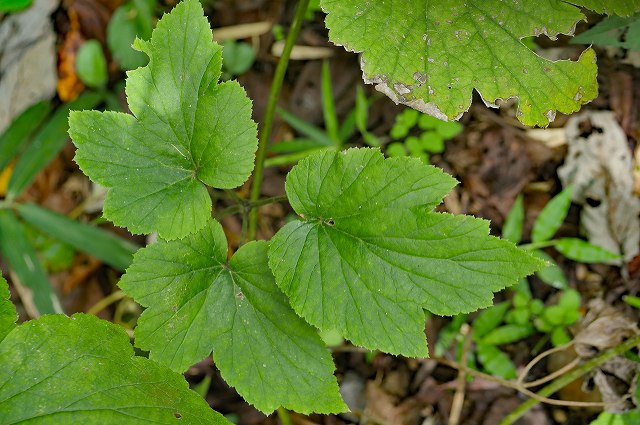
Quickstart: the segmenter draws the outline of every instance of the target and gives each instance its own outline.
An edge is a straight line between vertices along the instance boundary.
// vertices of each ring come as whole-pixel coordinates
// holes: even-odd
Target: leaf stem
[[[253,201],[240,199],[237,204],[231,206],[224,209],[214,216],[218,221],[228,216],[243,212],[244,211],[251,211],[254,209],[265,205],[287,201],[287,195],[281,195]]]
[[[276,156],[266,159],[264,163],[265,168],[268,167],[290,165],[297,163],[298,161],[307,157],[310,155],[327,150],[331,150],[336,148],[330,147],[321,147],[321,148],[305,150],[305,151],[286,154]]]
[[[127,296],[123,291],[118,290],[103,298],[91,307],[86,313],[87,314],[96,315],[100,312],[105,309],[112,304],[121,300]]]
[[[256,157],[256,165],[252,185],[250,199],[252,201],[257,201],[261,193],[261,186],[264,178],[263,173],[267,147],[271,132],[277,104],[292,50],[301,28],[308,5],[310,0],[301,0],[298,4],[293,22],[288,34],[282,54],[276,68],[268,99],[264,117],[264,122],[260,133],[258,149]],[[250,212],[247,239],[252,240],[256,238],[258,215],[258,211],[255,209]]]
[[[526,250],[531,250],[544,248],[553,246],[555,245],[557,241],[555,240],[550,240],[548,241],[534,242],[526,244],[521,245],[517,246],[521,249]]]
[[[288,411],[282,407],[277,408],[277,414],[280,420],[281,425],[293,425]]]
[[[602,353],[598,356],[586,362],[564,375],[558,378],[535,394],[541,397],[548,397],[575,380],[614,357],[615,357],[640,344],[640,335],[637,335],[624,342]],[[503,419],[499,425],[510,425],[517,421],[520,417],[534,406],[538,404],[539,400],[531,398],[519,406]]]

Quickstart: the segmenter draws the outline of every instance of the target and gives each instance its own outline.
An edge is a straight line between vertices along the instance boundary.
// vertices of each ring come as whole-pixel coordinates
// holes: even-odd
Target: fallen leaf
[[[75,65],[77,52],[83,42],[83,38],[80,32],[80,26],[78,17],[74,10],[70,9],[68,12],[70,28],[64,37],[64,39],[58,50],[58,76],[57,89],[58,95],[62,101],[67,102],[74,100],[83,91],[85,87],[77,74]]]
[[[58,6],[59,0],[35,0],[31,7],[21,12],[4,17],[0,22],[0,132],[1,134],[17,115],[36,102],[53,97],[55,93],[56,76],[55,67],[55,35],[52,28],[50,16]]]
[[[640,238],[640,200],[634,193],[634,185],[632,155],[624,132],[617,122],[613,113],[608,111],[591,111],[576,115],[569,119],[565,127],[569,149],[565,164],[557,170],[563,186],[574,185],[572,201],[582,205],[581,216],[581,226],[590,242],[615,253],[622,254],[625,261],[629,261],[639,252]]]

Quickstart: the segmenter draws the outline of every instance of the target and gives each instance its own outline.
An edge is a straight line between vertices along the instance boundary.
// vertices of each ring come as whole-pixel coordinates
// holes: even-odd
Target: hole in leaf
[[[586,199],[586,203],[590,206],[594,208],[600,206],[601,202],[602,201],[592,198],[591,199],[590,197]]]
[[[182,417],[182,416],[179,412],[175,412],[174,415],[177,419],[181,419]]]
[[[603,133],[603,132],[602,128],[594,126],[589,119],[579,122],[580,137],[585,139],[589,137],[591,134],[595,133],[599,134]]]

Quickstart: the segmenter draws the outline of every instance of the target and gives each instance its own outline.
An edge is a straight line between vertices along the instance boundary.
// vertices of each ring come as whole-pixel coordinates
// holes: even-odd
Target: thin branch
[[[244,199],[240,200],[238,204],[230,206],[215,214],[215,219],[220,220],[228,216],[240,213],[247,212],[265,205],[287,201],[288,199],[286,195],[277,196],[261,199],[256,201],[252,201]]]
[[[532,368],[544,358],[551,354],[565,350],[573,345],[573,341],[568,343],[561,346],[552,348],[541,353],[528,363],[520,374],[517,380],[517,384],[523,384],[524,380]]]
[[[605,351],[598,356],[586,362],[564,375],[558,378],[537,393],[536,398],[532,398],[523,403],[500,422],[500,425],[511,425],[516,421],[525,413],[540,402],[539,397],[544,398],[553,394],[570,383],[581,377],[585,374],[609,360],[639,345],[640,343],[640,335],[636,335],[622,343]]]
[[[600,407],[612,405],[612,403],[588,402],[569,401],[553,399],[535,393],[514,381],[510,381],[496,376],[486,374],[467,367],[466,373],[477,378],[496,383],[508,388],[511,388],[530,397],[535,401],[558,406],[581,407]],[[444,358],[434,358],[437,362],[459,370],[464,366]]]
[[[472,331],[469,325],[465,323],[462,326],[460,330],[464,338],[461,359],[461,367],[458,374],[456,385],[456,391],[454,395],[448,422],[449,425],[458,425],[460,420],[462,410],[465,396],[467,373],[467,362],[468,354],[471,344],[472,339],[471,337]]]

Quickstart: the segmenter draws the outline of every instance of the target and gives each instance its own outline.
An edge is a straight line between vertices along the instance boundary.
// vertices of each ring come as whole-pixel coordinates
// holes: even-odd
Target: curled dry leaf
[[[59,0],[35,0],[29,8],[21,12],[9,15],[0,21],[0,134],[4,131],[14,118],[31,105],[41,100],[52,98],[55,93],[56,74],[55,69],[55,36],[51,23],[50,15],[58,6]]]
[[[572,197],[573,201],[583,206],[581,213],[581,224],[584,232],[591,243],[622,255],[625,261],[629,261],[637,254],[640,241],[640,200],[634,193],[634,187],[632,155],[624,132],[617,122],[612,112],[600,111],[583,113],[570,118],[565,127],[569,149],[565,163],[557,172],[564,186],[575,185]]]
[[[589,310],[580,324],[582,329],[577,333],[574,339],[576,353],[581,357],[586,359],[591,358],[637,334],[639,331],[636,323],[622,314],[620,311],[597,299],[592,301],[589,305]],[[627,411],[634,407],[634,403],[629,395],[635,391],[635,378],[640,370],[639,364],[622,356],[617,356],[604,363],[592,372],[593,381],[601,393],[603,402],[608,403],[606,410],[616,413]]]

